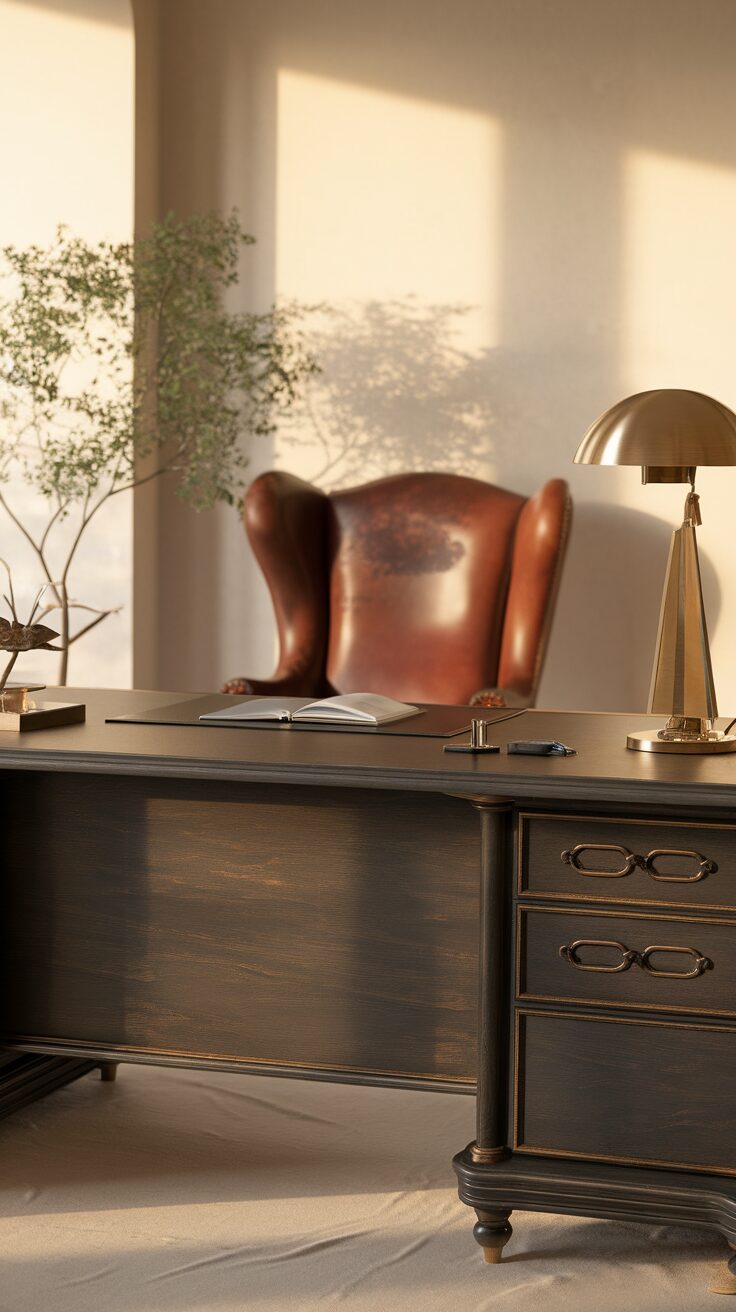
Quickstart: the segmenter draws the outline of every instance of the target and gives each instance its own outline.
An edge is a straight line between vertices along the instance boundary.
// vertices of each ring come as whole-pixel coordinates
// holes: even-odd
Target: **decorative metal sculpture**
[[[43,649],[57,652],[61,649],[53,646],[51,640],[60,635],[37,619],[46,588],[58,586],[50,582],[44,585],[34,599],[28,619],[25,623],[18,616],[10,568],[1,557],[0,562],[8,575],[8,592],[3,595],[11,613],[11,620],[0,616],[0,649],[10,653],[10,659],[0,677],[0,731],[23,732],[32,729],[46,729],[51,727],[85,722],[86,710],[84,703],[38,702],[29,698],[28,694],[44,688],[44,684],[30,684],[7,686],[7,680],[21,652]],[[47,607],[40,611],[41,618],[53,607]]]
[[[18,657],[23,652],[41,649],[56,651],[61,649],[52,645],[51,640],[58,637],[58,633],[45,625],[34,621],[41,602],[49,584],[44,585],[39,591],[32,605],[28,620],[24,624],[18,617],[10,568],[4,560],[0,559],[0,564],[5,568],[8,578],[8,593],[2,596],[11,610],[12,621],[0,616],[0,650],[13,653],[0,678],[0,696],[4,693],[8,679]]]

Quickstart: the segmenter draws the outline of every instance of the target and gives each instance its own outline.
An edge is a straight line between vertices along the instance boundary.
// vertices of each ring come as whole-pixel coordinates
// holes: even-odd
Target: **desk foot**
[[[95,1069],[96,1063],[90,1060],[80,1060],[54,1057],[42,1054],[30,1054],[0,1051],[0,1119],[7,1116]]]
[[[100,1078],[102,1082],[115,1082],[117,1075],[117,1071],[119,1063],[115,1062],[102,1062],[99,1064],[100,1074]]]
[[[727,1269],[723,1267],[710,1289],[712,1293],[736,1294],[736,1181],[729,1177],[580,1161],[555,1160],[517,1153],[493,1165],[474,1161],[472,1143],[452,1161],[458,1180],[460,1199],[474,1209],[479,1219],[473,1234],[482,1247],[500,1250],[487,1259],[493,1262],[500,1260],[500,1251],[512,1232],[507,1220],[512,1210],[634,1221],[652,1225],[682,1224],[720,1231],[734,1252]]]
[[[478,1220],[473,1229],[474,1238],[482,1248],[484,1261],[489,1264],[496,1264],[502,1262],[502,1252],[503,1248],[510,1238],[513,1232],[508,1220],[511,1214],[510,1210],[489,1211],[476,1209]]]
[[[716,1276],[708,1288],[709,1293],[728,1295],[736,1295],[736,1250],[727,1264],[726,1270]],[[732,1243],[731,1248],[736,1247]]]

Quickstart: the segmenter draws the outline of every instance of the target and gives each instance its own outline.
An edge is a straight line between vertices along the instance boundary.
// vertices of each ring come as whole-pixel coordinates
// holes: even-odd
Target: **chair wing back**
[[[540,673],[569,523],[569,499],[565,482],[554,479],[530,499],[475,479],[440,473],[403,474],[328,495],[292,475],[273,471],[258,478],[247,491],[244,513],[246,530],[272,595],[280,644],[279,666],[271,680],[234,679],[225,691],[313,695],[366,690],[410,700],[467,704],[478,690],[496,685],[512,693],[517,701],[531,703]]]
[[[515,530],[525,504],[523,497],[479,481],[450,474],[419,473],[395,476],[330,496],[328,547],[330,626],[326,668],[327,681],[338,690],[359,689],[428,702],[467,702],[476,690],[496,678]]]
[[[244,680],[232,682],[250,683],[254,691],[271,691],[285,695],[323,695],[327,693],[324,670],[328,628],[326,538],[328,498],[317,488],[287,473],[273,470],[256,479],[247,491],[244,504],[244,523],[249,540],[268,585],[273,604],[279,640],[279,663],[272,679],[266,681]]]
[[[512,568],[504,623],[497,681],[501,688],[517,694],[530,704],[534,701],[545,655],[570,529],[572,506],[567,483],[559,478],[546,483],[523,507],[516,529]]]

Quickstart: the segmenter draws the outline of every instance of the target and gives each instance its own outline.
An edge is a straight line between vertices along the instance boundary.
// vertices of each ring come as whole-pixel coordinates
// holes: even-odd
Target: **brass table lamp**
[[[640,465],[643,482],[689,483],[682,525],[673,534],[662,601],[648,711],[669,717],[661,731],[632,732],[627,739],[628,748],[656,752],[704,753],[736,751],[736,734],[724,734],[713,727],[718,714],[703,601],[695,527],[701,524],[698,495],[693,491],[697,465],[723,466],[736,465],[736,414],[711,397],[689,390],[666,389],[643,392],[622,400],[605,412],[587,431],[574,458],[577,464]]]

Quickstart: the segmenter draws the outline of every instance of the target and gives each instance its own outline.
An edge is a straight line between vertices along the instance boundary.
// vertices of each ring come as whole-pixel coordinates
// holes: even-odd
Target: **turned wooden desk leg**
[[[481,830],[481,866],[478,1034],[478,1072],[476,1138],[470,1152],[475,1162],[491,1165],[507,1157],[506,1134],[507,1119],[506,1100],[507,1074],[506,1011],[505,1002],[507,985],[506,866],[506,846],[508,819],[511,809],[509,802],[479,801],[475,803],[480,814]],[[497,1263],[513,1231],[508,1219],[512,1210],[476,1210],[478,1220],[473,1232],[487,1262]]]
[[[729,1241],[729,1247],[733,1250],[730,1259],[727,1263],[727,1272],[722,1275],[716,1274],[708,1289],[709,1293],[736,1297],[736,1242]]]
[[[478,1220],[473,1229],[473,1236],[482,1247],[484,1262],[494,1264],[501,1262],[503,1248],[510,1238],[513,1231],[508,1219],[511,1214],[511,1210],[488,1211],[476,1209]]]
[[[101,1062],[99,1066],[100,1072],[100,1079],[104,1082],[115,1082],[119,1063],[107,1061],[108,1062]]]

